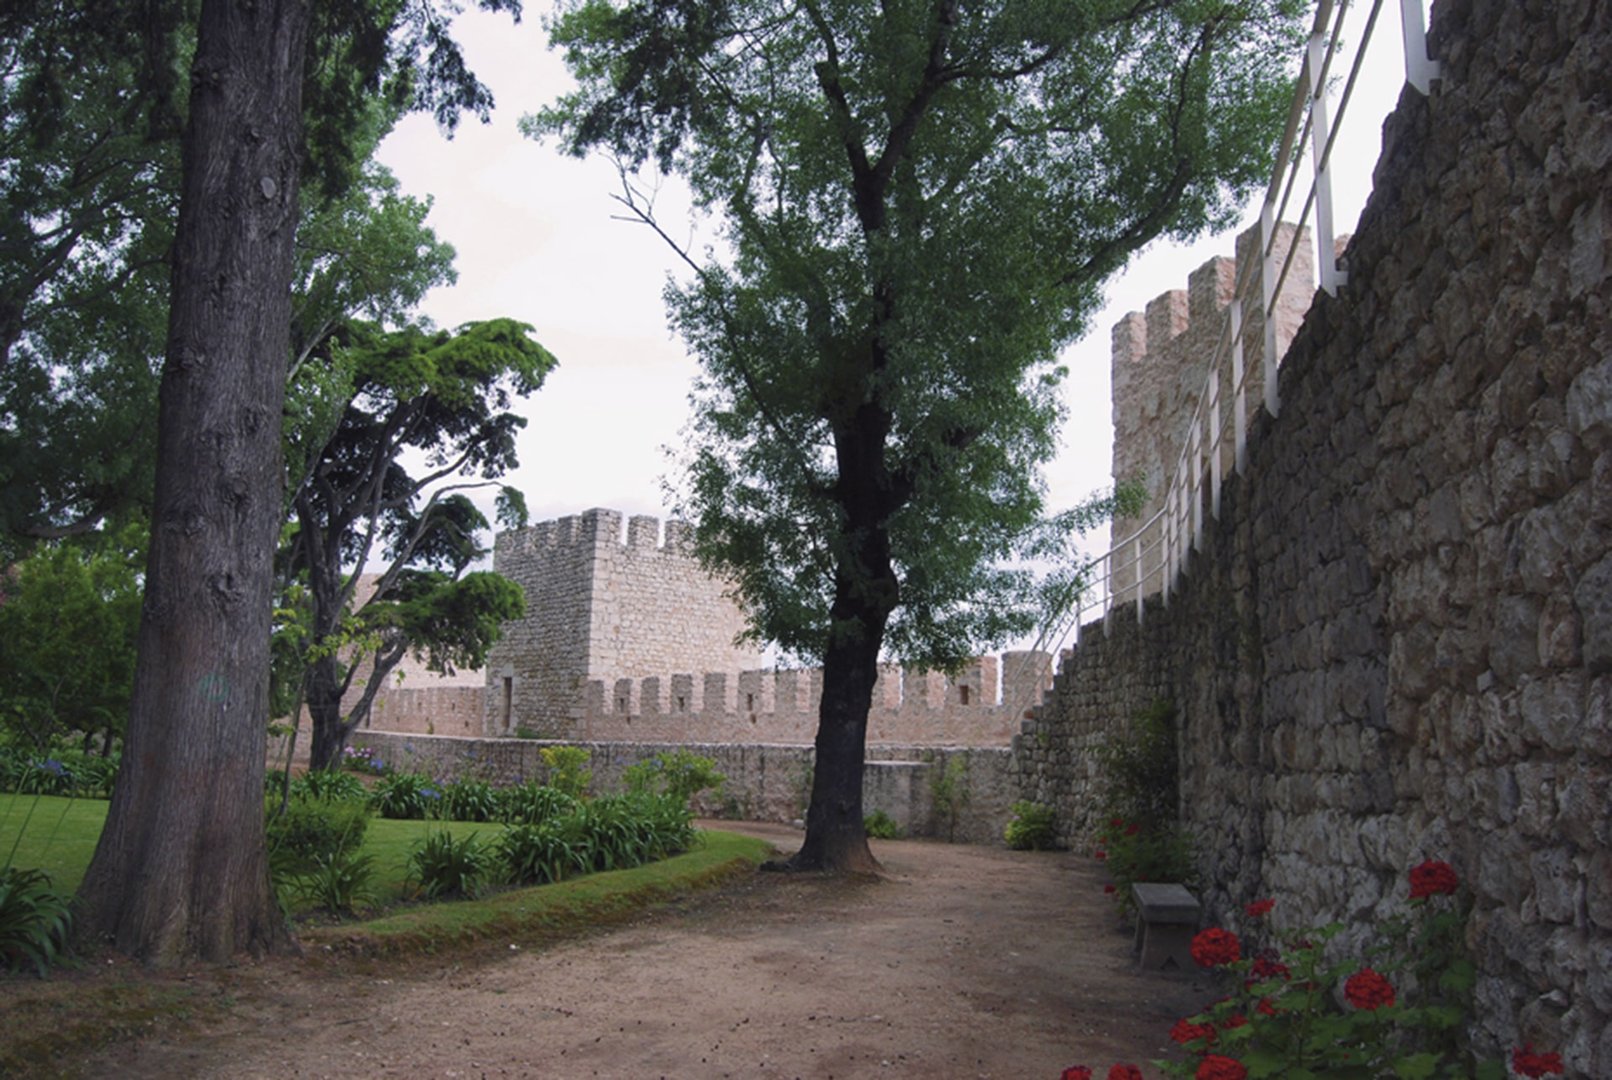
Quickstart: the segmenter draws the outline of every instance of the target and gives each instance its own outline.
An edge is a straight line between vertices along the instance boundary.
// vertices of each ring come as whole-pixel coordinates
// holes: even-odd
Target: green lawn
[[[377,899],[393,909],[366,923],[347,922],[338,931],[346,941],[363,940],[366,951],[435,947],[450,941],[494,935],[525,937],[603,921],[684,892],[761,862],[771,851],[766,842],[729,833],[701,832],[691,852],[634,869],[596,874],[547,886],[507,890],[480,900],[397,906],[404,896],[410,850],[431,831],[475,832],[490,842],[503,826],[497,824],[373,819],[368,824],[363,851],[375,857]],[[100,800],[0,794],[0,864],[45,870],[59,889],[72,892],[81,880],[103,825],[108,803]],[[303,937],[320,938],[320,929],[306,928]]]

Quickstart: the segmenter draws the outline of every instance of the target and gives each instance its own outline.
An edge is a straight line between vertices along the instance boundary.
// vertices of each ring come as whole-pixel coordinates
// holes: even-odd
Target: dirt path
[[[1129,965],[1129,941],[1104,899],[1099,866],[1083,857],[900,841],[874,843],[888,876],[865,882],[758,873],[739,885],[646,915],[628,926],[540,952],[513,951],[500,962],[422,968],[407,976],[288,977],[289,965],[247,981],[228,1020],[178,1040],[126,1046],[88,1065],[84,1074],[129,1077],[553,1077],[1054,1078],[1069,1064],[1142,1063],[1167,1054],[1170,1022],[1202,1004],[1207,990],[1191,976],[1136,975]],[[744,826],[791,851],[799,833],[768,826]]]

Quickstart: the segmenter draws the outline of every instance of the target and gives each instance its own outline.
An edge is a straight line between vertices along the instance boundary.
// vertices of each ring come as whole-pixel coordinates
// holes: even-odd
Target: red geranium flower
[[[1141,825],[1139,824],[1133,823],[1125,827],[1125,836],[1136,836],[1141,830]]]
[[[1555,1052],[1540,1054],[1534,1052],[1531,1043],[1513,1050],[1512,1063],[1514,1070],[1522,1076],[1533,1078],[1564,1074],[1565,1070],[1560,1054]]]
[[[1110,824],[1112,828],[1121,828],[1126,824],[1124,819],[1121,817],[1116,817],[1111,819]]]
[[[1188,1019],[1184,1018],[1178,1020],[1171,1029],[1169,1036],[1176,1043],[1184,1045],[1198,1039],[1206,1039],[1206,1045],[1213,1045],[1217,1031],[1212,1024],[1204,1024],[1194,1023]]]
[[[1196,1080],[1246,1080],[1247,1070],[1243,1064],[1235,1059],[1220,1055],[1208,1054],[1201,1060],[1195,1073]]]
[[[1245,1015],[1238,1013],[1230,1016],[1220,1024],[1221,1030],[1232,1030],[1247,1025],[1248,1021]]]
[[[1094,857],[1098,860],[1106,860],[1107,856],[1107,852],[1102,849],[1095,850]]]
[[[1116,886],[1110,882],[1109,884],[1105,884],[1104,889],[1105,894],[1112,894],[1116,892]]]
[[[1246,915],[1251,918],[1260,918],[1269,913],[1275,906],[1275,899],[1261,899],[1248,904],[1245,908]]]
[[[1410,899],[1420,899],[1435,895],[1447,895],[1456,893],[1459,882],[1458,876],[1448,863],[1434,860],[1428,860],[1409,871],[1410,891]]]
[[[1267,954],[1261,954],[1254,962],[1250,970],[1253,981],[1266,980],[1276,978],[1289,978],[1291,973],[1287,966]]]
[[[1108,1073],[1108,1080],[1144,1080],[1141,1070],[1136,1065],[1125,1063],[1120,1063],[1112,1066]]]
[[[1268,1017],[1273,1017],[1278,1015],[1279,1011],[1268,997],[1260,998],[1255,1010],[1262,1015]]]
[[[1240,941],[1234,933],[1218,928],[1211,928],[1200,932],[1191,940],[1190,951],[1193,958],[1200,966],[1211,967],[1233,963],[1240,959]]]
[[[1345,997],[1355,1008],[1365,1010],[1374,1010],[1380,1007],[1395,1005],[1395,992],[1393,986],[1381,975],[1370,968],[1364,968],[1347,979],[1344,988]]]
[[[1062,1071],[1060,1080],[1092,1080],[1092,1072],[1090,1068],[1085,1066],[1071,1066]]]

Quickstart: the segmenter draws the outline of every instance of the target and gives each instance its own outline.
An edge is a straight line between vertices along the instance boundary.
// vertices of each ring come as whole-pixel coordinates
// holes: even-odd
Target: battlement
[[[662,540],[663,520],[653,515],[624,516],[620,511],[594,507],[578,515],[571,515],[498,534],[495,539],[495,561],[501,556],[506,559],[534,556],[552,557],[557,554],[613,546],[645,551],[658,551],[678,557],[691,557],[693,532],[689,524],[673,519],[664,522],[664,540]]]
[[[1111,338],[1113,442],[1111,473],[1116,483],[1141,482],[1147,495],[1142,509],[1136,516],[1115,519],[1112,534],[1117,544],[1158,513],[1189,436],[1199,398],[1224,337],[1228,346],[1228,308],[1237,303],[1247,399],[1258,402],[1264,391],[1265,307],[1257,227],[1238,236],[1235,259],[1217,255],[1190,273],[1186,288],[1168,291],[1150,301],[1143,312],[1130,312],[1114,325]],[[1291,262],[1273,306],[1277,354],[1284,352],[1300,326],[1313,296],[1313,255],[1308,231],[1282,222],[1275,229],[1274,256],[1278,265],[1291,254]],[[1216,398],[1221,429],[1231,431],[1236,423],[1232,387],[1223,384]],[[1117,599],[1136,586],[1135,569],[1121,558],[1115,565],[1113,587]],[[1223,474],[1234,466],[1232,440],[1226,440]],[[1140,584],[1144,595],[1160,589],[1156,574]],[[1157,526],[1142,535],[1143,547],[1157,542]]]
[[[569,719],[573,738],[610,741],[654,739],[811,743],[815,736],[822,691],[822,670],[817,668],[784,670],[751,669],[732,672],[687,673],[586,682]],[[976,658],[954,677],[893,665],[882,666],[874,688],[867,741],[874,744],[925,742],[941,745],[988,746],[1009,744],[1026,710],[1038,704],[1052,681],[1053,657],[1048,653],[1025,651]]]

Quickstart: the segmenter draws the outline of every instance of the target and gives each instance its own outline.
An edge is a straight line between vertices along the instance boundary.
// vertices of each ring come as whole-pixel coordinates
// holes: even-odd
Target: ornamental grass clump
[[[1252,930],[1245,939],[1222,927],[1203,930],[1191,942],[1190,953],[1198,964],[1227,978],[1230,992],[1201,1013],[1178,1020],[1168,1035],[1188,1055],[1186,1059],[1154,1062],[1165,1075],[1200,1080],[1259,1080],[1270,1077],[1374,1080],[1379,1077],[1505,1080],[1506,1068],[1498,1061],[1476,1059],[1464,1041],[1476,971],[1464,950],[1464,930],[1470,903],[1460,895],[1458,874],[1447,863],[1430,860],[1410,870],[1407,914],[1382,922],[1380,940],[1362,958],[1329,963],[1324,953],[1343,928],[1339,925],[1288,933],[1275,932],[1266,923],[1276,901],[1257,899],[1243,909]],[[1559,1053],[1538,1053],[1529,1045],[1513,1050],[1511,1065],[1518,1076],[1543,1077],[1565,1073]],[[1091,1077],[1091,1070],[1077,1067],[1064,1077]]]

